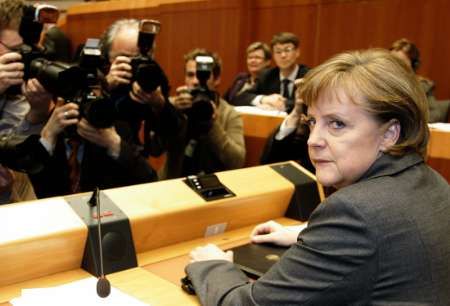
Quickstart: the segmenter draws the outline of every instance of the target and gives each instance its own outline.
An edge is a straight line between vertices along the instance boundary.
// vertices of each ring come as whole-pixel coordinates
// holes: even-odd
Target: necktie
[[[289,85],[291,81],[288,79],[283,79],[282,82],[282,89],[283,97],[289,100],[291,97],[289,89]]]
[[[80,165],[77,158],[78,154],[78,150],[80,145],[79,141],[75,139],[70,139],[68,142],[71,148],[71,152],[68,159],[69,173],[70,187],[71,193],[75,193],[79,192],[80,174]]]

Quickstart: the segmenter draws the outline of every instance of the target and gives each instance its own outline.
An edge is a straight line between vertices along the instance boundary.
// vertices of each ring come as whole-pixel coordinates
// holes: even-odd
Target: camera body
[[[214,108],[211,103],[211,101],[215,101],[216,97],[216,93],[208,88],[207,83],[212,73],[214,63],[214,59],[210,56],[196,56],[195,60],[196,62],[196,76],[199,81],[199,85],[191,89],[190,93],[192,97],[192,107],[185,110],[185,112],[188,118],[190,126],[198,132],[203,133],[208,132],[212,124],[212,117],[214,113]]]

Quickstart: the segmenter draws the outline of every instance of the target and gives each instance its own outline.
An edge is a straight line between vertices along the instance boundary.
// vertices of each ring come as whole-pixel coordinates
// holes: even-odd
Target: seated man
[[[294,80],[304,76],[308,70],[307,66],[301,64],[297,64],[297,61],[300,56],[300,45],[298,37],[294,33],[282,32],[275,35],[272,40],[271,45],[273,56],[276,66],[261,73],[255,85],[250,89],[235,97],[230,103],[237,106],[244,105],[251,105],[267,109],[291,112],[294,106]]]
[[[309,157],[307,142],[309,135],[309,129],[305,123],[304,120],[306,106],[298,96],[296,90],[296,99],[293,111],[287,116],[279,127],[274,130],[267,140],[265,147],[261,156],[261,164],[265,164],[284,161],[293,160],[297,162],[305,168],[313,173],[316,172]],[[302,84],[302,80],[300,79],[295,81],[295,86],[298,87]]]
[[[217,55],[202,49],[195,49],[185,55],[185,86],[177,87],[177,96],[170,100],[176,108],[184,112],[184,121],[177,140],[169,144],[167,154],[167,159],[160,174],[160,178],[164,179],[219,171],[243,167],[245,159],[245,150],[242,120],[237,112],[225,100],[221,99],[216,90],[220,81],[221,61]],[[211,61],[211,69],[205,80],[197,78],[203,74],[198,72],[198,68],[200,57]]]

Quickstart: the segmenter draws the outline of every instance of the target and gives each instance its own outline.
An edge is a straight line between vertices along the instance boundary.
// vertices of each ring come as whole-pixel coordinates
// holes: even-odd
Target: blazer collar
[[[374,163],[358,181],[370,179],[385,176],[390,176],[401,172],[408,168],[413,166],[424,162],[423,158],[419,154],[415,153],[410,153],[403,156],[395,156],[383,153],[381,157],[377,159]]]

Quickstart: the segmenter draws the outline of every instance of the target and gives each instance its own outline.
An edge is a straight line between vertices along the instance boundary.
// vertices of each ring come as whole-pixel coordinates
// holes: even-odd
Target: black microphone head
[[[110,282],[107,280],[105,276],[101,276],[98,280],[97,285],[97,293],[99,297],[105,298],[110,295],[111,287]]]

